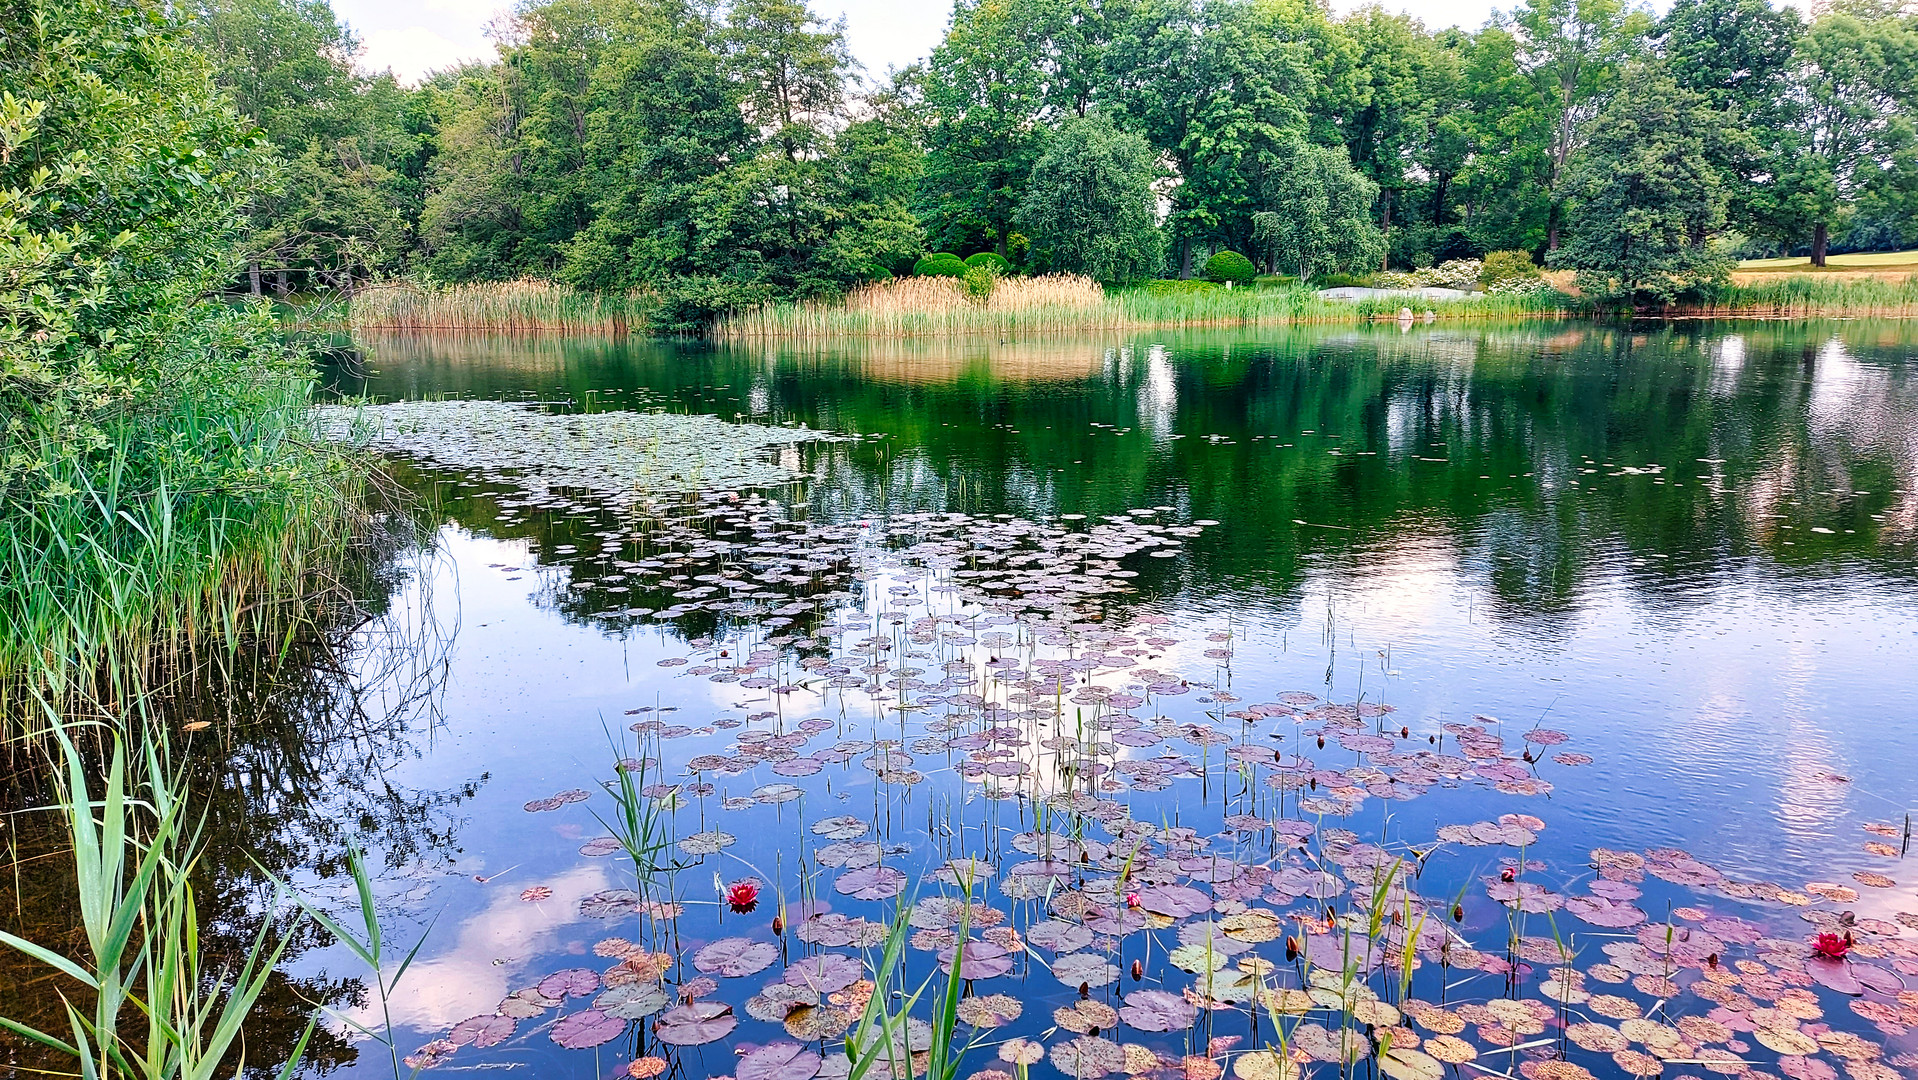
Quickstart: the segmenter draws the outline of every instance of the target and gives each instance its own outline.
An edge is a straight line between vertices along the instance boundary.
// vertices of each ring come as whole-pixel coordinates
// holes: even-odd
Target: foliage
[[[270,275],[283,292],[288,284],[350,286],[356,276],[399,271],[410,248],[419,213],[420,183],[426,157],[425,141],[409,97],[388,74],[365,76],[354,69],[358,43],[323,0],[216,0],[196,9],[190,29],[194,45],[213,62],[215,78],[285,163],[285,181],[274,190],[257,192],[247,208],[246,249],[250,290],[259,294],[262,275]]]
[[[1220,251],[1209,257],[1204,265],[1204,276],[1209,281],[1217,283],[1250,284],[1256,276],[1256,270],[1250,259],[1234,251]]]
[[[0,684],[36,686],[61,699],[107,686],[126,694],[162,659],[185,661],[189,648],[232,650],[292,612],[283,599],[307,594],[316,557],[346,543],[355,483],[329,452],[313,448],[304,416],[311,371],[259,312],[236,310],[205,299],[234,278],[233,248],[253,192],[267,189],[273,176],[261,141],[216,89],[211,68],[158,4],[13,4],[0,13],[0,41],[40,43],[0,57],[0,471]]]
[[[983,268],[992,274],[1001,276],[1011,273],[1011,264],[1003,257],[994,252],[980,252],[966,258],[963,262],[969,268]]]
[[[983,303],[991,297],[998,275],[985,265],[968,267],[962,277],[962,286],[967,297],[977,303]]]
[[[968,267],[965,261],[953,254],[941,252],[923,257],[914,264],[913,271],[915,276],[963,278]]]
[[[1380,266],[1385,254],[1385,240],[1370,218],[1370,211],[1379,187],[1353,169],[1342,149],[1292,142],[1276,160],[1266,178],[1261,203],[1268,208],[1253,214],[1254,235],[1267,262],[1306,279],[1323,270],[1343,271]]]
[[[1570,242],[1550,257],[1553,265],[1577,269],[1579,288],[1590,296],[1632,298],[1642,294],[1667,304],[1698,283],[1723,280],[1731,261],[1706,242],[1725,223],[1726,192],[1700,144],[1724,136],[1714,134],[1717,115],[1699,94],[1681,89],[1669,77],[1651,70],[1634,70],[1622,90],[1594,125],[1592,140],[1568,176],[1567,189],[1575,198]]]
[[[1161,174],[1152,149],[1142,136],[1120,130],[1104,113],[1069,119],[1049,142],[1037,164],[1016,216],[1020,226],[1031,239],[1032,261],[1040,268],[1084,274],[1107,284],[1130,284],[1158,272],[1164,259],[1163,240],[1156,221],[1154,184]]]
[[[1386,288],[1445,288],[1459,290],[1470,290],[1479,284],[1483,277],[1485,264],[1475,259],[1448,260],[1439,266],[1407,272],[1382,273],[1374,276],[1374,284]]]
[[[1488,287],[1510,281],[1535,280],[1541,277],[1542,272],[1527,250],[1508,250],[1487,253],[1482,262],[1482,267],[1478,280]]]

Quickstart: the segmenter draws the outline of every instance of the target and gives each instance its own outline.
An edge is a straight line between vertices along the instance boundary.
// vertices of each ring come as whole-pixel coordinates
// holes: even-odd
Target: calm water
[[[337,854],[349,834],[374,849],[389,934],[426,943],[390,1003],[403,1054],[566,968],[606,973],[625,945],[669,957],[665,993],[685,988],[702,945],[732,936],[779,946],[766,968],[715,981],[738,1026],[707,1044],[665,1048],[674,1075],[811,1076],[811,1058],[774,1072],[741,1051],[792,1039],[747,1003],[808,954],[860,952],[799,939],[806,913],[888,918],[892,905],[840,887],[865,861],[900,870],[907,896],[953,891],[928,875],[951,857],[979,858],[984,897],[1029,944],[1045,918],[1087,918],[1056,897],[1198,887],[1222,919],[1246,907],[1307,915],[1326,902],[1265,880],[1290,866],[1334,869],[1329,899],[1380,878],[1347,850],[1355,838],[1425,864],[1414,889],[1436,925],[1460,902],[1457,943],[1500,954],[1509,936],[1569,936],[1586,970],[1639,927],[1591,925],[1558,906],[1593,883],[1592,850],[1679,849],[1758,897],[1679,874],[1617,872],[1658,934],[1720,916],[1757,928],[1742,941],[1716,924],[1711,965],[1691,956],[1658,1020],[1717,1015],[1728,1030],[1717,1042],[1693,1029],[1674,1061],[1722,1055],[1781,1070],[1769,1023],[1856,1031],[1884,1050],[1854,1066],[1911,1071],[1913,1009],[1884,978],[1917,987],[1918,875],[1895,850],[1918,794],[1918,701],[1918,325],[1836,323],[1312,330],[1056,341],[716,347],[489,338],[369,338],[328,372],[337,390],[382,401],[453,397],[539,401],[568,412],[664,410],[864,436],[783,451],[809,478],[664,525],[581,496],[542,506],[499,477],[401,464],[438,540],[431,554],[401,553],[367,586],[392,612],[356,661],[368,690],[355,712],[335,689],[287,694],[261,735],[235,734],[221,836],[288,869],[326,859],[306,887],[341,901]],[[1145,974],[1089,987],[1090,1001],[1143,1008],[1098,1036],[1177,1058],[1210,1050],[1225,1068],[1273,1032],[1234,1000],[1157,1033],[1146,988],[1189,994],[1195,978],[1167,959],[1205,915],[1162,910],[1078,951]],[[1780,1022],[1749,984],[1741,1004],[1700,997],[1720,948],[1812,985],[1785,954],[1847,910],[1866,922],[1859,954],[1886,973],[1856,1009],[1826,988],[1816,1015]],[[590,855],[617,756],[657,758],[647,781],[696,784],[666,816],[674,839],[725,832],[724,850],[674,848],[677,869],[647,895],[681,903],[677,919],[619,905],[635,878],[624,854]],[[649,1024],[589,1031],[591,993],[521,1018],[500,1046],[461,1045],[439,1069],[505,1064],[538,1077],[606,1077],[661,1049]],[[1023,998],[1025,1015],[990,1036],[1046,1038],[1038,1076],[1116,1067],[1053,1017],[1081,995],[1050,947],[1037,946],[973,988]],[[964,590],[1007,583],[968,555],[997,545],[1042,555],[1013,598],[1050,595],[1044,576],[1127,586],[1048,619]],[[314,943],[288,964],[290,984],[367,1022],[378,1012],[343,952]],[[1454,1003],[1540,997],[1548,961],[1517,977],[1422,966],[1411,995]],[[1481,1031],[1478,1065],[1530,1077],[1555,1048],[1595,1075],[1628,1075],[1628,1061],[1563,1041],[1494,1057]],[[1523,847],[1434,844],[1435,830],[1509,814],[1537,817]],[[1123,829],[1101,824],[1100,799],[1159,829],[1140,875],[1114,887]],[[355,1077],[391,1074],[383,1050],[328,1041],[320,1060]],[[1228,814],[1313,823],[1301,852],[1264,830],[1221,831]],[[952,929],[925,917],[906,967],[915,986]],[[1497,902],[1500,865],[1547,894],[1524,916]],[[1599,972],[1584,987],[1653,1009],[1667,994]],[[754,913],[724,912],[715,888],[748,877],[765,885]],[[1032,851],[1038,826],[1096,850]],[[1113,744],[1069,769],[1088,722]],[[845,815],[863,826],[843,845],[814,825]],[[1109,528],[1066,564],[1046,559],[1102,523]],[[1596,1019],[1581,995],[1548,1030]],[[959,1074],[1009,1066],[986,1045]],[[235,903],[247,895],[243,859],[229,850]],[[1292,974],[1270,937],[1246,947]],[[539,801],[576,789],[591,798],[543,810]],[[1461,777],[1419,753],[1477,763]],[[1843,1056],[1814,1048],[1806,1077]],[[782,892],[788,905],[783,938],[769,928]],[[1770,902],[1768,882],[1811,904]],[[1370,984],[1397,1001],[1396,972]]]

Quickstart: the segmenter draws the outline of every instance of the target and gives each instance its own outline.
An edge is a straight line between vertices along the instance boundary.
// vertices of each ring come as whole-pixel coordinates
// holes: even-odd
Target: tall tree
[[[1800,146],[1790,133],[1797,108],[1789,92],[1796,45],[1803,28],[1795,9],[1774,7],[1766,0],[1678,0],[1657,27],[1656,40],[1666,70],[1679,87],[1696,93],[1723,116],[1722,126],[1753,133],[1753,139],[1713,142],[1712,147],[1734,155],[1712,161],[1726,187],[1731,224],[1751,232],[1773,232],[1766,215],[1775,209],[1776,192],[1763,190],[1789,181]]]
[[[1577,269],[1579,286],[1590,295],[1628,298],[1645,295],[1667,303],[1688,287],[1722,278],[1731,262],[1708,243],[1726,219],[1726,193],[1704,147],[1740,135],[1723,127],[1724,117],[1702,94],[1680,88],[1660,67],[1642,64],[1629,69],[1620,91],[1593,122],[1591,138],[1567,170],[1565,190],[1571,199],[1569,242],[1551,256],[1551,265]]]
[[[1588,128],[1613,89],[1621,66],[1639,49],[1652,24],[1649,15],[1628,6],[1626,0],[1528,0],[1510,15],[1509,24],[1518,41],[1517,61],[1551,109],[1552,125],[1547,148],[1549,171],[1545,185],[1550,198],[1546,247],[1557,249],[1563,213],[1561,183],[1572,158],[1584,146]]]
[[[1788,137],[1799,158],[1774,198],[1772,222],[1779,232],[1792,231],[1801,237],[1809,224],[1812,264],[1825,265],[1832,220],[1884,177],[1887,166],[1896,166],[1895,151],[1910,122],[1900,112],[1918,100],[1918,29],[1894,7],[1862,2],[1828,9],[1813,19],[1797,48],[1798,67],[1794,75],[1797,121]]]
[[[420,207],[420,181],[426,156],[424,133],[409,110],[411,93],[400,88],[390,74],[364,76],[355,69],[359,43],[324,0],[213,0],[198,10],[192,26],[194,43],[214,64],[215,75],[243,113],[253,119],[286,164],[284,183],[257,196],[249,212],[249,286],[258,294],[263,271],[284,285],[289,271],[311,285],[315,278],[346,284],[364,271],[398,271],[410,249]]]
[[[1017,221],[1030,240],[1034,268],[1085,274],[1107,284],[1134,282],[1157,274],[1164,259],[1164,243],[1157,226],[1154,184],[1161,176],[1156,154],[1141,136],[1119,130],[1104,113],[1096,112],[1067,119],[1049,139],[1045,151],[1036,164],[1018,210]]]
[[[1342,148],[1319,146],[1295,137],[1274,150],[1261,195],[1264,208],[1253,216],[1257,249],[1271,268],[1285,270],[1304,280],[1323,272],[1377,267],[1386,250],[1385,238],[1370,214],[1378,192],[1378,185],[1355,169]]]

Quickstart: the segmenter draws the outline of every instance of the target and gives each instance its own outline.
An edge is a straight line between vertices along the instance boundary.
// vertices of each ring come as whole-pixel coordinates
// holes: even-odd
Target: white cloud
[[[483,39],[476,42],[457,40],[428,27],[417,25],[364,32],[360,65],[364,70],[375,72],[391,69],[402,83],[415,84],[434,71],[454,66],[464,61],[493,59],[496,54],[492,43]]]

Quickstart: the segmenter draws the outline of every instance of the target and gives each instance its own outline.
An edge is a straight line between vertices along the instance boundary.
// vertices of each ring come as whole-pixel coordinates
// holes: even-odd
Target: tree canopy
[[[1635,0],[1521,0],[1477,30],[1441,29],[1371,6],[1338,17],[1314,0],[956,0],[947,34],[924,62],[880,75],[859,69],[841,25],[821,19],[800,0],[741,0],[719,7],[674,0],[526,0],[498,27],[499,59],[439,72],[414,89],[356,67],[356,38],[321,0],[210,0],[184,12],[190,40],[278,160],[283,182],[247,202],[248,288],[347,286],[372,274],[473,282],[535,275],[594,290],[645,290],[672,299],[676,325],[769,297],[819,297],[910,268],[928,252],[995,253],[1019,272],[1074,268],[1111,282],[1195,274],[1213,252],[1233,249],[1289,273],[1407,269],[1495,251],[1528,250],[1538,262],[1615,273],[1615,261],[1580,265],[1665,210],[1619,218],[1619,191],[1676,168],[1720,209],[1680,208],[1691,250],[1761,254],[1918,244],[1918,16],[1886,0],[1839,0],[1806,16],[1767,0],[1676,0],[1661,18]],[[1667,122],[1673,104],[1695,128],[1698,157],[1673,158]],[[1652,84],[1680,94],[1642,122],[1621,112]],[[1602,180],[1623,162],[1629,184]]]

